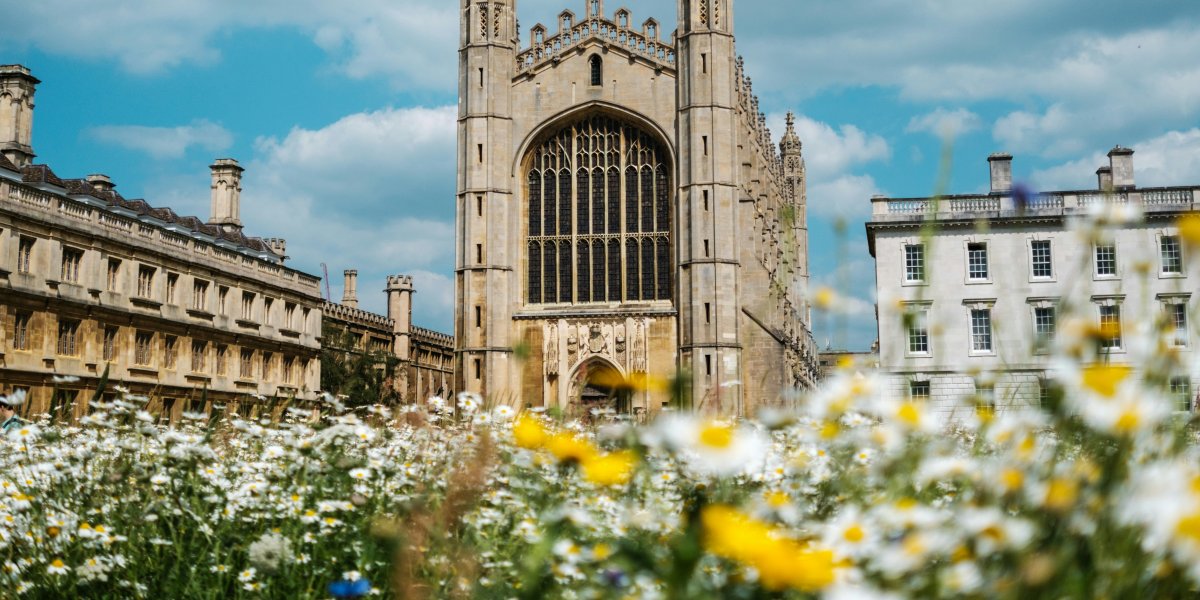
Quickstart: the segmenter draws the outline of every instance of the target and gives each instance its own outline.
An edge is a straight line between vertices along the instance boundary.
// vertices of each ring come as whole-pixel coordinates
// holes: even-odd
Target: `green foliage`
[[[324,340],[321,355],[321,387],[323,391],[344,398],[344,404],[350,407],[370,406],[377,404],[392,404],[401,399],[389,383],[396,374],[400,360],[390,353],[362,347],[358,340],[347,330],[326,325],[323,330]]]

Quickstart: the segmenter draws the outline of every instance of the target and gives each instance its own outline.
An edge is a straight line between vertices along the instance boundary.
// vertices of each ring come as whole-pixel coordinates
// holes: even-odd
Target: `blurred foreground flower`
[[[783,532],[763,522],[750,517],[729,506],[713,505],[704,508],[701,514],[705,548],[715,555],[730,559],[755,569],[764,587],[777,591],[789,588],[809,592],[820,591],[834,582],[836,562],[832,551],[818,548],[787,538]]]

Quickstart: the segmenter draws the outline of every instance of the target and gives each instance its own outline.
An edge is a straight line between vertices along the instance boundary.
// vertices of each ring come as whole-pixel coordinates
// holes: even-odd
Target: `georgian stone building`
[[[359,309],[357,292],[357,270],[345,270],[342,303],[325,302],[322,306],[324,345],[348,352],[379,352],[395,357],[397,361],[394,377],[389,384],[403,403],[421,402],[434,395],[452,395],[454,374],[454,342],[452,336],[412,325],[413,277],[406,275],[389,276],[385,290],[388,299],[386,316]]]
[[[581,14],[563,10],[550,26],[534,25],[523,40],[517,26],[514,0],[461,0],[457,212],[457,388],[480,392],[499,401],[570,408],[585,398],[604,397],[604,384],[619,376],[664,381],[679,372],[690,374],[690,409],[727,414],[751,414],[755,406],[777,401],[786,387],[810,385],[816,376],[816,354],[803,295],[808,280],[805,175],[800,142],[791,125],[777,149],[735,47],[733,0],[681,0],[674,34],[653,18],[637,23],[626,8],[606,13],[604,0],[586,0]],[[640,391],[626,409],[655,411],[668,400],[665,391]]]
[[[223,405],[249,416],[265,404],[262,397],[314,400],[320,382],[319,341],[321,318],[319,278],[285,267],[285,241],[245,236],[239,216],[242,168],[232,159],[217,160],[211,167],[212,216],[208,223],[122,196],[108,176],[91,174],[84,179],[59,179],[48,166],[32,164],[31,130],[34,91],[38,82],[24,66],[0,66],[0,390],[28,389],[24,413],[82,414],[106,371],[109,391],[116,384],[152,398],[151,410],[168,419],[185,410],[204,410]]]
[[[1000,409],[1039,403],[1052,375],[1051,350],[1063,317],[1071,316],[1105,334],[1095,360],[1119,364],[1131,361],[1130,336],[1139,325],[1162,324],[1162,344],[1178,357],[1180,366],[1168,383],[1182,411],[1191,406],[1200,369],[1194,349],[1200,270],[1200,256],[1189,256],[1176,227],[1179,216],[1199,210],[1200,186],[1149,188],[1135,186],[1133,150],[1117,146],[1109,154],[1110,164],[1098,168],[1096,189],[1047,192],[1027,197],[1013,191],[1010,154],[989,156],[991,193],[930,198],[872,198],[873,215],[866,228],[870,252],[875,257],[879,310],[879,361],[893,396],[930,399],[942,412],[951,413],[959,399],[973,396]],[[1071,228],[1077,220],[1105,203],[1137,206],[1144,218],[1119,228],[1111,237],[1088,244]]]

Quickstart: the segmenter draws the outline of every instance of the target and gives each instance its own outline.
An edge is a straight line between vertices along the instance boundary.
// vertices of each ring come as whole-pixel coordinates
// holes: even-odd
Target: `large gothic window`
[[[529,303],[587,303],[665,300],[672,298],[671,223],[672,190],[666,153],[654,139],[634,127],[610,117],[593,116],[571,124],[531,151],[527,163],[526,196],[528,200],[527,261],[527,295]]]

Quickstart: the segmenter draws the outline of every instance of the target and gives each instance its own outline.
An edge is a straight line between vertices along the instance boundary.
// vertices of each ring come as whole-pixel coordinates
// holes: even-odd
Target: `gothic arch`
[[[582,408],[592,408],[610,404],[620,412],[630,412],[628,392],[621,384],[628,377],[620,366],[603,356],[594,356],[584,360],[571,373],[568,402],[572,403],[579,402]]]
[[[607,111],[573,111],[565,118],[552,120],[523,154],[519,181],[521,214],[522,294],[525,304],[549,306],[674,301],[674,291],[675,175],[669,148],[656,134]]]
[[[522,141],[515,153],[510,173],[514,177],[521,177],[524,164],[532,148],[543,142],[565,126],[574,121],[594,113],[606,113],[620,120],[625,121],[651,135],[664,149],[667,155],[669,171],[673,173],[677,163],[675,148],[670,135],[652,119],[636,111],[606,101],[594,100],[568,108],[550,117],[529,132]]]

